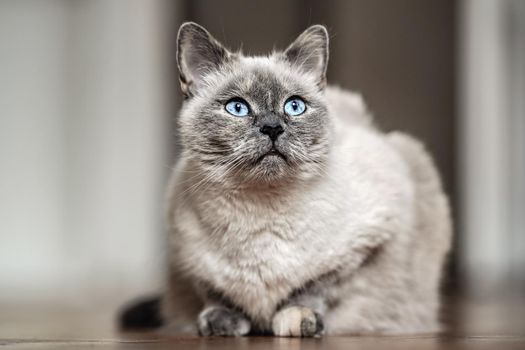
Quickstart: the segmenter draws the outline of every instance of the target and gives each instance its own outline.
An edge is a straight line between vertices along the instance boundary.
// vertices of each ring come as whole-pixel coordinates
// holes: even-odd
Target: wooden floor
[[[77,305],[61,306],[47,304],[42,306],[11,303],[0,303],[0,349],[87,349],[102,350],[106,349],[137,350],[185,349],[196,350],[241,349],[265,350],[334,349],[348,350],[399,349],[437,350],[442,349],[525,349],[525,301],[476,303],[464,300],[459,303],[450,304],[445,314],[449,330],[439,335],[363,337],[351,336],[326,337],[319,339],[300,339],[267,337],[241,338],[210,338],[206,339],[190,337],[172,338],[153,334],[121,333],[117,331],[114,322],[114,305],[102,306]]]
[[[368,338],[342,337],[327,337],[322,339],[252,338],[243,338],[235,339],[223,338],[201,339],[175,339],[148,341],[99,340],[71,341],[48,341],[32,340],[0,342],[0,348],[5,349],[96,349],[100,350],[111,349],[159,350],[168,349],[187,349],[191,350],[212,349],[251,349],[255,350],[276,349],[304,350],[311,349],[363,350],[384,349],[415,349],[420,350],[433,349],[474,349],[478,350],[489,349],[505,350],[510,349],[525,350],[525,338],[513,337],[452,337],[440,338],[428,337]]]

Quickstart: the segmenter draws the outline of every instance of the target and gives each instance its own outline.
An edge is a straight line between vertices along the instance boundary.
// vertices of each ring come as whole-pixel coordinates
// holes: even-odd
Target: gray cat
[[[168,196],[169,240],[169,281],[162,300],[162,312],[166,330],[175,333],[233,336],[262,333],[278,336],[318,336],[323,334],[402,333],[438,331],[439,285],[443,264],[451,242],[449,206],[433,162],[421,143],[399,132],[385,134],[375,129],[361,99],[357,94],[326,86],[326,72],[328,60],[328,33],[322,25],[309,27],[283,52],[275,52],[265,57],[250,57],[228,51],[203,28],[195,23],[184,23],[179,30],[177,61],[185,100],[179,122],[183,151],[172,175]]]

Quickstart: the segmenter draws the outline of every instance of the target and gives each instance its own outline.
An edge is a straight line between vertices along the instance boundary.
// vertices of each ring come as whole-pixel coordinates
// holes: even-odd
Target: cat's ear
[[[203,27],[193,22],[186,22],[179,28],[177,43],[177,63],[180,74],[180,81],[183,94],[187,97],[191,97],[198,88],[202,85],[204,76],[211,71],[218,69],[220,65],[230,59],[231,53],[222,45]]]
[[[327,29],[322,25],[313,25],[307,29],[286,49],[284,53],[288,61],[295,65],[299,66],[305,72],[313,74],[317,77],[319,86],[323,88],[326,84],[326,72],[327,68],[329,51],[328,50],[329,39]]]

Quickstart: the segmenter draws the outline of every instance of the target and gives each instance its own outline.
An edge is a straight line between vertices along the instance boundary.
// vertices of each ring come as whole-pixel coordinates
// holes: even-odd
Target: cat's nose
[[[278,137],[278,136],[284,132],[284,130],[282,126],[278,123],[271,123],[273,124],[267,123],[269,124],[265,124],[259,129],[261,133],[268,135],[272,141],[275,141]]]

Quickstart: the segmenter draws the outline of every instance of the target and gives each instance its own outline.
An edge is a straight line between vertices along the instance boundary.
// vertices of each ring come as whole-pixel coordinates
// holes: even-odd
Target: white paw
[[[290,306],[282,309],[275,314],[272,321],[272,329],[275,336],[290,337],[310,337],[323,335],[323,323],[321,317],[310,309],[306,307],[298,306]]]

